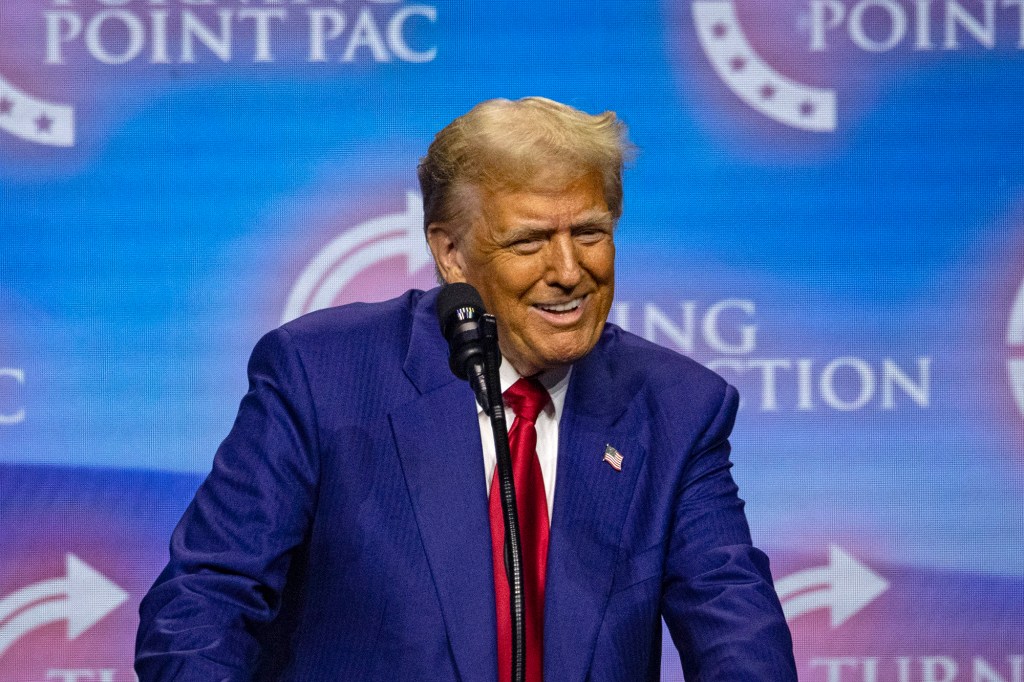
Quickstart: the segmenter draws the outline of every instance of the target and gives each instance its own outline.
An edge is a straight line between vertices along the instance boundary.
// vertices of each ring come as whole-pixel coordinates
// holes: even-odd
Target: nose
[[[580,262],[580,256],[571,235],[559,234],[549,242],[549,252],[545,280],[547,284],[566,290],[571,290],[579,284],[583,277],[583,269]]]

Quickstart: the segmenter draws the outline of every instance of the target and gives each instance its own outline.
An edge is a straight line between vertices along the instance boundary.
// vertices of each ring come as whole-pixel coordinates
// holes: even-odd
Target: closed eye
[[[507,236],[504,246],[512,250],[517,253],[533,253],[540,250],[544,244],[550,237],[550,231],[534,229],[522,229],[515,231]]]
[[[574,230],[574,237],[584,243],[596,243],[603,240],[611,234],[611,230],[600,226],[589,226]]]
[[[512,242],[509,246],[514,252],[522,254],[529,254],[538,252],[542,249],[545,241],[543,238],[535,236],[518,239]]]

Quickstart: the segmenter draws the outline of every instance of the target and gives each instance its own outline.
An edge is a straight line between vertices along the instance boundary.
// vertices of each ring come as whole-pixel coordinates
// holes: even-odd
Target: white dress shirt
[[[557,464],[559,425],[571,372],[571,366],[546,371],[537,377],[540,382],[547,390],[551,399],[536,420],[537,442],[537,452],[544,484],[549,524],[552,518]],[[496,455],[490,421],[488,416],[478,404],[478,418],[482,441],[486,483],[488,495],[490,494],[492,478],[496,467]],[[502,394],[522,377],[504,357],[499,369]],[[506,424],[511,429],[515,417],[514,412],[505,404]]]

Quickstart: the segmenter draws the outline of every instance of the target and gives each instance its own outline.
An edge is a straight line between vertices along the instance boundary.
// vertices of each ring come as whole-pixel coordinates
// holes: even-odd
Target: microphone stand
[[[525,682],[526,621],[525,616],[524,581],[520,532],[508,434],[501,390],[499,369],[501,357],[498,345],[496,320],[493,315],[483,314],[481,321],[481,326],[487,384],[487,412],[491,422],[496,454],[496,475],[498,475],[505,534],[504,553],[505,570],[509,585],[512,632],[512,682]]]

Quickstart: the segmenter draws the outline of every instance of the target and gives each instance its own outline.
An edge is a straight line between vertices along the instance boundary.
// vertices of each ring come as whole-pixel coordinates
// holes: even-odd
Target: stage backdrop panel
[[[305,312],[346,302],[380,300],[433,284],[414,166],[439,128],[483,98],[546,95],[592,112],[613,109],[628,123],[640,154],[626,176],[625,214],[618,229],[618,286],[611,321],[712,367],[740,389],[743,401],[733,441],[735,469],[756,540],[767,552],[794,638],[802,680],[829,682],[1024,682],[1024,213],[1024,4],[1008,0],[706,0],[457,2],[449,0],[23,0],[0,5],[0,681],[129,681],[138,603],[166,560],[168,536],[205,473],[243,395],[247,354],[262,333]],[[682,680],[677,654],[666,636],[663,679]]]

